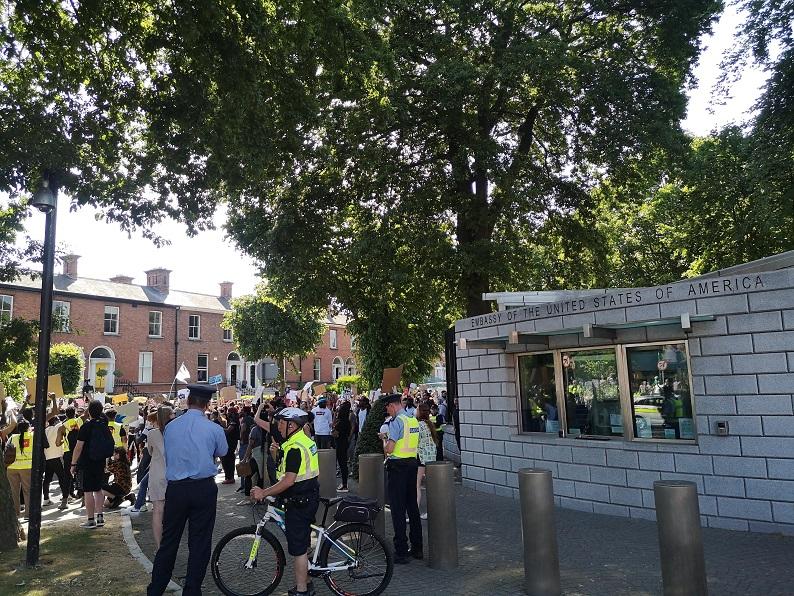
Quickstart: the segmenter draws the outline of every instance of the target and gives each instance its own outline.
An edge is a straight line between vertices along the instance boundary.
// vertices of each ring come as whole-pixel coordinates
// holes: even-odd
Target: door
[[[103,362],[96,362],[95,365],[95,373],[94,371],[95,381],[94,386],[96,391],[104,393],[106,384],[109,381],[108,376],[110,373],[108,364]],[[105,376],[101,376],[100,371],[105,371]]]
[[[256,387],[256,366],[255,364],[251,364],[249,368],[249,385],[252,389]]]
[[[237,385],[238,375],[238,365],[231,365],[230,368],[229,381],[232,386],[236,386]]]

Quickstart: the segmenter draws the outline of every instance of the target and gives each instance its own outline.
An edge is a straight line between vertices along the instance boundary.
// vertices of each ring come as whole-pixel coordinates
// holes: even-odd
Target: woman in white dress
[[[421,403],[416,410],[416,418],[419,422],[419,442],[417,456],[419,460],[419,464],[417,476],[417,504],[421,505],[421,485],[425,475],[425,463],[436,461],[436,450],[439,439],[434,426],[430,420],[430,406],[426,403]],[[420,517],[427,520],[427,513],[423,513]]]
[[[156,426],[147,435],[147,448],[151,456],[151,461],[149,469],[149,480],[148,493],[153,505],[152,526],[156,550],[159,549],[162,536],[164,504],[167,485],[166,474],[166,465],[164,451],[163,429],[174,416],[172,408],[162,405],[157,411],[157,419]]]

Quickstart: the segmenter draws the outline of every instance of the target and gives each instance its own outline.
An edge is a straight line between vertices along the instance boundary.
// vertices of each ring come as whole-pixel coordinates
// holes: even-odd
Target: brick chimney
[[[160,268],[154,268],[156,269],[149,270],[145,272],[147,276],[147,286],[151,287],[162,293],[168,293],[169,289],[169,279],[171,270]]]
[[[231,299],[232,297],[232,290],[233,282],[226,281],[220,283],[220,298]]]
[[[111,282],[125,284],[129,285],[133,282],[133,278],[128,276],[123,275],[119,275],[111,278],[110,279]]]
[[[63,275],[72,279],[77,279],[78,275],[77,264],[80,256],[75,254],[69,254],[62,257],[63,267]]]

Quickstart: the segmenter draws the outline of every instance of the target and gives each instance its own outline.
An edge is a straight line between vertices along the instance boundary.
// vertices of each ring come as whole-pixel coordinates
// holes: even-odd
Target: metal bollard
[[[336,451],[332,449],[319,449],[318,451],[320,476],[319,474],[320,492],[320,497],[331,498],[336,497]]]
[[[707,596],[707,584],[698,499],[696,484],[688,481],[664,480],[654,482],[654,491],[663,584],[663,592],[665,596]]]
[[[524,555],[524,579],[525,592],[531,596],[560,596],[561,590],[557,537],[554,519],[554,502],[551,470],[543,469],[520,469],[518,473]]]
[[[382,536],[385,536],[385,510],[383,509],[385,501],[384,468],[384,460],[382,455],[376,454],[361,454],[359,457],[359,477],[358,490],[359,496],[363,497],[376,499],[378,503],[381,507],[381,511],[374,523],[375,530]]]
[[[427,462],[426,467],[426,489],[428,521],[429,566],[434,569],[440,569],[445,570],[457,568],[458,562],[457,528],[454,477],[454,467],[452,462]]]

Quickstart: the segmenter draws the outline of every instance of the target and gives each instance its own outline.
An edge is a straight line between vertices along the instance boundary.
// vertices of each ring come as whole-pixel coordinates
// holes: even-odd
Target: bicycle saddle
[[[339,496],[332,498],[328,498],[320,497],[320,502],[329,507],[343,500],[344,497],[340,496]]]

